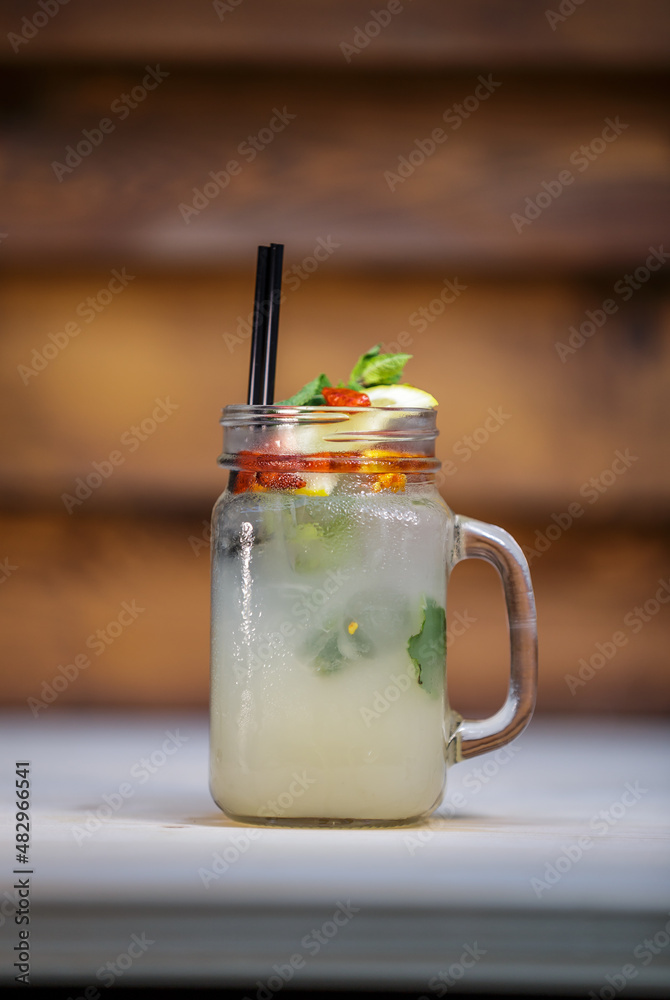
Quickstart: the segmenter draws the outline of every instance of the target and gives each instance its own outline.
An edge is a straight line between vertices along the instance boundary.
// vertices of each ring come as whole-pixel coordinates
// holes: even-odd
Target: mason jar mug
[[[397,825],[415,822],[435,810],[443,795],[448,764],[503,746],[522,731],[533,712],[536,683],[536,630],[534,600],[527,562],[515,540],[503,529],[452,513],[436,488],[436,411],[428,409],[260,406],[229,406],[223,412],[224,449],[218,463],[230,471],[229,485],[214,507],[212,525],[211,688],[211,744],[210,787],[215,801],[230,818],[245,823],[305,825]],[[445,690],[447,577],[458,561],[474,557],[492,562],[503,580],[510,632],[510,680],[506,702],[492,718],[475,721],[462,718],[450,708]]]

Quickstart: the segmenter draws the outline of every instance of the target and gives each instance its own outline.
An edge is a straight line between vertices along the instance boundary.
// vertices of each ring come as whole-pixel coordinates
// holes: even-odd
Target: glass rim
[[[224,427],[261,425],[265,426],[285,422],[342,423],[354,416],[385,413],[397,417],[426,417],[430,415],[436,418],[438,408],[430,407],[385,406],[381,407],[370,406],[366,407],[315,405],[300,406],[276,404],[232,404],[222,408],[219,423]]]

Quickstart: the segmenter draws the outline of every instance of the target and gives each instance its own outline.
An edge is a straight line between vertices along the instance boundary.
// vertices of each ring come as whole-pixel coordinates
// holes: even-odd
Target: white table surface
[[[52,708],[35,720],[26,712],[2,715],[0,789],[3,806],[0,982],[13,982],[12,949],[18,938],[12,910],[15,850],[12,800],[14,760],[32,761],[31,983],[109,986],[109,961],[119,972],[114,984],[244,986],[255,996],[260,984],[288,981],[291,956],[297,956],[290,986],[368,987],[413,990],[432,999],[445,991],[504,991],[603,992],[625,967],[626,996],[670,996],[669,727],[657,721],[536,720],[504,761],[491,754],[453,767],[442,809],[429,823],[416,828],[353,830],[250,829],[227,821],[211,801],[207,786],[207,733],[205,716],[74,714]],[[183,744],[150,774],[139,762],[159,750],[168,733],[178,731]],[[216,855],[231,863],[215,871]]]

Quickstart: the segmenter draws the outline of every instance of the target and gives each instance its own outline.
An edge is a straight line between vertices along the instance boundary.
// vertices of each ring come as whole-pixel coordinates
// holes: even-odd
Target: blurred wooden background
[[[58,704],[203,705],[208,689],[208,560],[205,524],[225,478],[217,468],[219,407],[245,399],[255,245],[272,240],[287,244],[277,391],[280,398],[322,369],[343,378],[358,353],[379,340],[415,353],[407,377],[439,397],[444,496],[455,510],[507,526],[528,550],[537,594],[541,645],[540,708],[572,711],[667,712],[668,606],[654,595],[670,596],[669,405],[670,143],[667,108],[670,11],[666,3],[592,0],[558,16],[559,4],[472,2],[379,4],[374,22],[369,3],[250,0],[226,3],[74,1],[54,12],[55,1],[45,9],[8,1],[0,13],[3,106],[0,128],[3,214],[0,220],[2,411],[0,594],[4,660],[2,695],[9,704],[53,697]],[[506,662],[503,604],[493,572],[479,564],[459,567],[451,583],[449,621],[466,612],[477,621],[450,646],[452,700],[462,712],[491,711],[504,695]],[[97,467],[106,474],[82,503],[62,500]],[[137,609],[130,626],[115,625],[124,601]],[[503,414],[494,433],[483,430],[490,410]],[[405,160],[405,180],[388,183]]]

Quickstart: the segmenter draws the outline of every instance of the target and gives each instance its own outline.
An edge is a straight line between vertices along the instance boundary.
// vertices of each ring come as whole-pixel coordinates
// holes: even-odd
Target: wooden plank
[[[5,0],[0,17],[0,32],[9,39],[1,54],[5,61],[72,60],[90,61],[164,58],[174,60],[222,61],[262,66],[279,65],[384,67],[469,66],[483,61],[489,65],[540,67],[559,65],[571,69],[584,66],[631,67],[667,66],[670,21],[667,6],[660,0],[639,0],[633,7],[624,0],[590,0],[587,5],[554,3],[543,9],[531,0],[517,0],[503,9],[493,0],[453,0],[448,5],[432,0],[415,3],[381,4],[375,17],[368,0],[323,0],[316,6],[308,0],[289,0],[279,6],[272,0],[234,0],[195,4],[186,0],[171,0],[168,16],[162,0],[118,0],[111,6],[102,0],[75,3],[42,17],[40,7],[28,8],[19,0]]]
[[[209,510],[203,507],[199,518],[88,517],[5,515],[0,519],[1,557],[14,567],[1,585],[0,615],[6,664],[0,686],[1,698],[42,719],[67,705],[204,706],[208,697],[209,561],[206,541]],[[537,599],[540,642],[539,710],[584,713],[657,713],[670,711],[670,692],[667,682],[667,631],[670,604],[659,602],[655,596],[665,581],[662,600],[670,594],[670,539],[666,533],[599,529],[580,521],[536,556],[535,525],[503,522],[528,551]],[[458,566],[451,581],[448,612],[450,693],[453,706],[468,716],[492,713],[504,701],[508,659],[504,604],[495,572],[477,561]]]
[[[336,275],[329,259],[297,287],[287,280],[281,324],[276,398],[284,398],[322,369],[336,381],[346,378],[355,358],[374,342],[415,354],[407,370],[408,380],[433,392],[440,401],[438,452],[445,466],[440,488],[454,509],[485,517],[526,518],[542,530],[573,503],[582,505],[585,523],[667,519],[670,471],[663,457],[670,432],[670,408],[666,375],[670,353],[670,312],[660,272],[625,300],[613,290],[620,273],[598,282],[492,282],[448,268],[419,280]],[[0,348],[1,479],[6,504],[63,511],[77,484],[117,451],[119,463],[83,503],[69,502],[73,522],[86,512],[130,508],[203,510],[223,487],[224,478],[215,462],[221,448],[219,409],[224,404],[245,401],[249,344],[247,320],[253,296],[253,259],[246,273],[226,272],[219,278],[160,278],[139,273],[114,297],[107,289],[110,272],[63,278],[28,276],[6,279],[0,291],[5,330]],[[592,333],[573,354],[559,355],[555,344],[569,345],[571,327]],[[589,319],[611,296],[618,308],[597,331]],[[285,261],[289,278],[301,260],[290,247]],[[69,339],[64,330],[76,321],[82,331]],[[175,409],[152,416],[158,400]],[[102,310],[93,314],[88,298]]]
[[[16,70],[8,75],[6,87],[31,96],[20,127],[4,127],[5,236],[1,245],[6,268],[96,267],[222,268],[236,265],[271,236],[290,244],[299,259],[312,254],[318,238],[338,247],[331,257],[334,268],[417,270],[440,266],[497,274],[568,271],[581,273],[636,268],[665,237],[665,222],[670,210],[670,147],[663,80],[569,79],[561,75],[529,79],[507,71],[493,74],[486,62],[459,76],[398,77],[319,75],[309,84],[299,75],[195,73],[167,63],[161,71],[169,75],[150,92],[143,88],[144,70],[41,71],[38,77]],[[119,100],[137,88],[146,96],[132,109]]]

